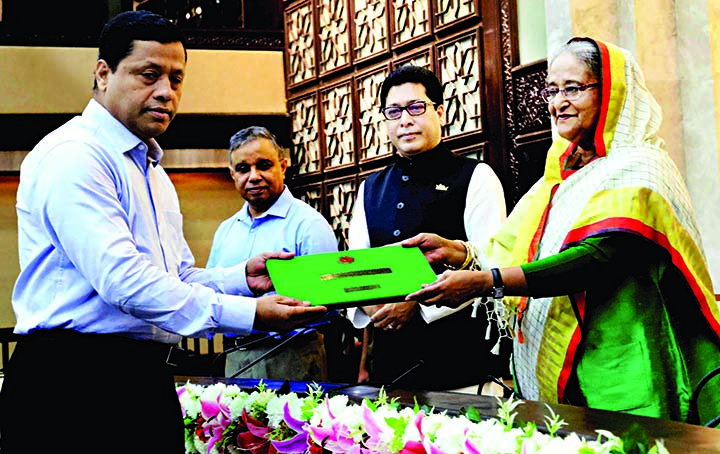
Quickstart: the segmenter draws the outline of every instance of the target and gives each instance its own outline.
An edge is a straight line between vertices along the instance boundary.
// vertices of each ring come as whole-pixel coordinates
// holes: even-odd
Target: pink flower
[[[400,454],[427,454],[427,453],[422,443],[417,441],[408,441],[405,445],[400,452]]]
[[[182,397],[187,391],[186,386],[182,386],[177,388],[176,392],[179,400],[182,402]],[[182,414],[183,418],[187,417],[186,416],[186,411],[184,406],[181,406]]]
[[[400,452],[400,454],[427,454],[423,442],[425,439],[422,429],[422,422],[424,415],[424,411],[421,411],[417,413],[414,423],[420,435],[420,441],[408,441],[405,445]]]
[[[471,442],[469,438],[465,438],[465,446],[464,446],[466,454],[482,454],[480,450],[477,448],[473,442]]]
[[[335,416],[331,410],[329,399],[325,399],[325,404],[327,413],[331,419],[328,421],[323,421],[314,426],[309,425],[309,431],[314,442],[330,452],[336,453],[359,454],[368,451],[363,451],[353,437],[350,429],[337,418]]]
[[[201,403],[201,414],[205,422],[203,426],[204,435],[209,438],[208,445],[208,454],[217,442],[221,438],[224,431],[232,420],[230,411],[228,407],[220,402],[221,394],[218,394],[215,401],[207,401],[203,400]]]
[[[309,444],[308,439],[309,435],[307,430],[305,430],[306,422],[293,417],[290,411],[289,403],[285,402],[283,410],[283,418],[288,427],[298,433],[288,440],[276,441],[278,440],[271,441],[278,453],[291,454],[300,454],[305,453]]]
[[[242,418],[246,431],[241,431],[237,437],[237,446],[243,450],[248,451],[253,454],[273,454],[277,452],[273,445],[269,441],[268,436],[270,429],[260,421],[254,418],[248,414],[245,408],[243,407]]]

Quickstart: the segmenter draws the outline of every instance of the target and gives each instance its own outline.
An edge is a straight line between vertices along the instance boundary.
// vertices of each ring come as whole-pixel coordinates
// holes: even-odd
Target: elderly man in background
[[[329,224],[319,212],[293,196],[283,182],[288,163],[285,149],[280,146],[275,136],[265,128],[254,126],[239,131],[230,140],[229,156],[230,172],[237,190],[246,203],[236,214],[221,223],[215,234],[207,265],[208,268],[234,266],[261,252],[278,251],[293,252],[296,256],[337,251],[337,241]],[[309,381],[327,381],[327,360],[322,334],[313,329],[302,333],[285,345],[279,346],[287,337],[256,331],[250,336],[242,338],[228,338],[227,346],[232,348],[235,342],[239,345],[253,343],[246,349],[231,350],[226,357],[226,376],[232,376],[244,368],[250,367],[241,374],[247,377]],[[269,354],[254,365],[248,365],[264,354]],[[277,352],[269,353],[269,349],[277,348]]]

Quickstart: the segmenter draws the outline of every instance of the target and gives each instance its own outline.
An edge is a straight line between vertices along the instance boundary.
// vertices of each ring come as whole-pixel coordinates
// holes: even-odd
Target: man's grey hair
[[[590,40],[577,38],[567,42],[556,51],[550,61],[549,67],[559,55],[568,53],[574,56],[585,64],[593,77],[602,82],[602,64],[600,52],[596,44]]]
[[[231,156],[233,151],[246,144],[254,140],[262,138],[270,140],[277,152],[280,161],[287,159],[288,155],[287,149],[283,148],[278,142],[277,138],[267,128],[260,126],[252,126],[243,129],[234,134],[231,138],[228,153],[228,160],[232,166],[232,161]]]

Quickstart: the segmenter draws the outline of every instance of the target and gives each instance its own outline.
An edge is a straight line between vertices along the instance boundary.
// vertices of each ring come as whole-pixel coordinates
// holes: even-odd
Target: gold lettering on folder
[[[329,274],[321,275],[320,278],[322,280],[332,280],[340,278],[354,277],[361,276],[373,275],[384,274],[391,274],[392,270],[389,268],[380,268],[376,269],[361,270],[346,272]]]
[[[345,288],[344,291],[347,293],[361,291],[371,290],[376,289],[381,287],[378,285],[365,285],[367,286],[362,286]]]

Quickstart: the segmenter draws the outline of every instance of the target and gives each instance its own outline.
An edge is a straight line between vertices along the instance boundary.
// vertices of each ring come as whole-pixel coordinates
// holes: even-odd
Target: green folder
[[[381,247],[329,253],[324,253],[295,257],[289,260],[271,259],[267,261],[268,272],[278,294],[310,302],[314,306],[330,306],[334,308],[369,305],[403,301],[406,295],[421,289],[421,285],[436,281],[436,275],[419,248],[407,248],[400,246]]]

